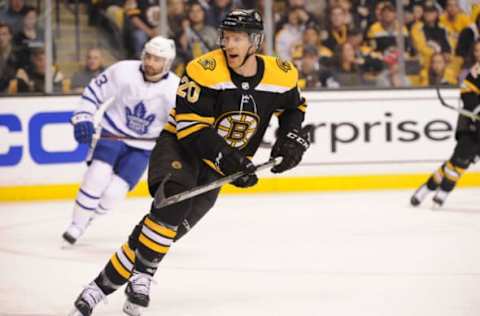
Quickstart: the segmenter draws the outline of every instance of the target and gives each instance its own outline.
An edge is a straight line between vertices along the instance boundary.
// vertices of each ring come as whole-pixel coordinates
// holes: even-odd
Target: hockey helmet
[[[255,45],[258,50],[262,43],[264,38],[263,27],[263,21],[261,16],[259,12],[255,10],[251,9],[250,10],[244,9],[235,9],[230,11],[221,23],[219,27],[220,35],[220,41],[223,37],[223,31],[225,30],[239,32],[245,32],[249,34],[250,38]]]
[[[148,41],[145,45],[141,55],[142,62],[143,64],[144,57],[146,53],[159,57],[165,58],[165,63],[164,68],[162,72],[151,79],[156,80],[160,79],[162,77],[169,71],[174,59],[176,55],[175,44],[173,40],[165,38],[161,36],[156,36]]]

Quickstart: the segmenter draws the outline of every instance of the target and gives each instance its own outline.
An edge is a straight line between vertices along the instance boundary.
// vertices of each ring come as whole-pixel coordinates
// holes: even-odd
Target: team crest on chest
[[[278,57],[277,56],[276,61],[277,65],[282,71],[287,72],[291,70],[292,68],[291,64],[289,62]]]
[[[234,112],[229,112],[224,114],[218,118],[215,124],[218,134],[223,137],[226,142],[231,146],[238,149],[245,147],[256,132],[259,124],[260,118],[255,112],[236,111]]]
[[[143,101],[134,106],[133,112],[129,107],[125,107],[126,115],[126,124],[128,128],[138,134],[142,135],[147,133],[150,125],[154,122],[155,118],[155,114],[151,114],[147,115],[146,108]]]
[[[216,66],[216,62],[215,59],[211,58],[201,58],[203,59],[199,59],[198,62],[205,70],[209,70],[213,71],[214,70]]]

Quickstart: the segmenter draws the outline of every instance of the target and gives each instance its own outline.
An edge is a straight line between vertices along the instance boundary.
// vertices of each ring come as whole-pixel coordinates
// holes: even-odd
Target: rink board
[[[457,118],[456,112],[440,106],[434,90],[382,90],[378,91],[336,91],[304,93],[308,103],[306,121],[312,128],[312,145],[298,168],[279,176],[264,172],[259,185],[247,190],[239,190],[227,185],[224,191],[231,193],[311,191],[326,190],[348,190],[412,188],[421,183],[441,162],[450,156],[454,145],[453,133]],[[69,119],[79,100],[78,96],[59,97],[28,97],[0,98],[0,194],[0,200],[57,199],[74,197],[86,167],[84,161],[87,151],[86,146],[75,143]],[[264,139],[264,143],[255,158],[257,162],[267,160],[277,127],[275,118]],[[470,168],[459,184],[463,186],[480,186],[480,169],[478,165]],[[454,104],[458,103],[458,90],[447,90],[443,92],[446,101]],[[145,179],[130,195],[143,196],[147,194]]]

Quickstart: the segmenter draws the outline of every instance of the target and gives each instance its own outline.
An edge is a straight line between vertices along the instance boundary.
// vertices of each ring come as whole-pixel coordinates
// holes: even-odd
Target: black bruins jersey
[[[228,68],[223,51],[218,49],[192,60],[188,65],[177,90],[176,106],[172,111],[164,130],[176,134],[178,140],[187,145],[197,144],[196,149],[203,147],[197,143],[199,136],[208,129],[213,128],[229,146],[239,149],[248,156],[252,157],[258,149],[273,114],[278,115],[281,130],[288,130],[292,128],[300,128],[306,108],[305,100],[301,96],[297,85],[298,73],[295,67],[289,62],[269,56],[256,55],[258,63],[257,74],[252,77],[242,77]],[[216,154],[212,152],[212,155],[205,154],[200,157],[211,166]],[[208,147],[214,144],[203,144]]]
[[[461,96],[463,103],[464,109],[473,112],[480,104],[480,63],[478,63],[472,67],[469,73],[463,82],[461,86]],[[479,125],[472,120],[464,116],[460,115],[457,126],[457,132],[478,132]]]

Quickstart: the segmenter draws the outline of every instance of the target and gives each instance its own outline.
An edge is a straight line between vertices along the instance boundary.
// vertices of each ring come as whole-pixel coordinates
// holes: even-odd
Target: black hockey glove
[[[214,162],[225,175],[230,175],[241,171],[248,172],[252,172],[232,182],[232,184],[238,187],[244,188],[249,187],[255,185],[258,181],[257,176],[253,173],[255,170],[255,166],[243,153],[236,149],[232,148],[228,146],[219,152],[217,157]]]
[[[288,170],[293,168],[299,164],[302,158],[305,151],[309,148],[310,144],[308,138],[308,129],[303,129],[299,131],[296,129],[294,129],[278,137],[272,149],[271,154],[271,158],[281,157],[283,158],[280,164],[273,167],[271,170],[274,173],[281,173]]]

